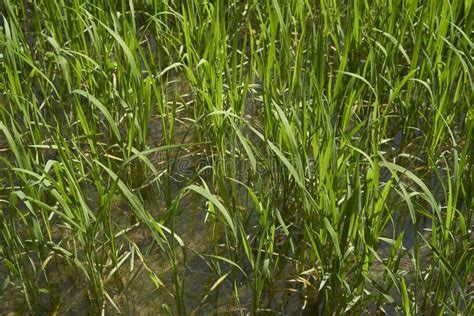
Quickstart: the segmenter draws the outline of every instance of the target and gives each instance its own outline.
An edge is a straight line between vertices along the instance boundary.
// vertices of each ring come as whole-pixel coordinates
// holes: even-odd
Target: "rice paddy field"
[[[231,315],[352,315],[472,315],[474,311],[474,198],[473,1],[439,0],[286,0],[144,0],[140,1],[76,0],[2,0],[0,10],[0,314],[75,315]]]

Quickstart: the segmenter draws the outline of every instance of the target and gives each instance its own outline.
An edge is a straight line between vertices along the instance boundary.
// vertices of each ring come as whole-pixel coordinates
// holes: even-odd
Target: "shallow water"
[[[167,207],[166,198],[174,199],[188,183],[187,179],[196,176],[196,170],[212,164],[212,149],[202,144],[171,152],[170,158],[161,154],[153,154],[148,157],[156,167],[165,173],[162,186],[152,185],[143,193],[145,207],[155,219],[168,223],[173,220],[176,234],[184,241],[185,248],[176,247],[177,254],[176,271],[184,285],[184,296],[187,312],[197,314],[251,312],[254,296],[247,280],[241,275],[237,275],[240,307],[233,297],[233,285],[229,278],[225,280],[202,302],[207,292],[219,276],[230,270],[229,264],[220,261],[221,273],[215,273],[217,268],[206,255],[224,252],[224,240],[215,240],[212,230],[206,221],[208,213],[205,200],[195,194],[189,194],[182,200],[175,216]],[[111,217],[117,231],[126,228],[126,232],[117,238],[121,255],[129,255],[118,270],[118,277],[110,279],[106,285],[110,296],[124,314],[152,314],[165,309],[162,305],[175,306],[175,301],[167,292],[173,292],[173,269],[168,258],[155,242],[149,228],[142,224],[133,225],[133,209],[117,194],[111,205]],[[36,307],[45,313],[71,314],[94,313],[97,308],[91,298],[92,294],[83,276],[64,262],[56,262],[48,265],[48,280],[42,276],[40,282],[50,293],[41,295]],[[384,231],[384,237],[395,238],[404,232],[403,246],[406,250],[401,259],[402,270],[408,275],[406,279],[409,287],[413,281],[413,266],[411,258],[416,236],[420,234],[429,239],[432,223],[430,219],[420,216],[416,230],[406,206],[396,192],[391,192],[387,203],[393,215]],[[273,279],[264,290],[262,308],[274,312],[299,312],[305,300],[303,287],[293,261],[281,258],[282,266]],[[165,94],[170,101],[178,94],[184,102],[176,116],[172,144],[197,142],[191,121],[185,119],[193,107],[190,88],[185,78],[176,71],[170,71]],[[408,146],[418,146],[420,139],[407,139],[422,136],[418,130],[411,136],[404,135],[395,122],[394,128],[388,131],[389,142],[380,146],[386,153],[386,158],[410,169],[418,166],[416,162],[400,156]],[[256,81],[247,95],[243,114],[255,126],[262,125],[261,100],[261,82]],[[248,231],[251,238],[258,239],[257,223],[257,216],[246,191],[240,188],[235,197],[237,208],[248,218]],[[0,314],[14,312],[22,314],[28,312],[23,297],[15,288],[9,287],[2,297],[6,303],[0,306]],[[151,148],[165,145],[164,129],[158,114],[154,112],[148,126],[147,146]],[[376,281],[384,276],[384,264],[392,249],[389,244],[382,241],[377,253],[383,261],[373,263],[369,273]],[[156,288],[132,244],[136,245],[143,254],[147,265],[169,288]],[[438,201],[443,201],[439,180],[431,174],[424,174],[424,178]],[[82,188],[91,209],[97,210],[100,198],[94,188],[86,186]],[[3,136],[0,133],[0,154],[8,160],[14,159]],[[55,151],[40,150],[44,155],[44,160],[57,159]],[[57,229],[54,239],[58,242],[69,233],[63,229]],[[244,127],[243,132],[257,146],[263,144]],[[420,251],[425,264],[430,264],[431,259],[425,246]],[[382,185],[390,179],[391,175],[387,170],[382,170],[380,181]],[[152,55],[160,47],[152,36],[149,40]],[[0,282],[8,272],[0,257]],[[210,184],[212,177],[210,168],[200,175]],[[239,179],[246,181],[248,169],[238,169]],[[32,51],[35,44],[34,34],[28,34],[27,39]],[[393,288],[391,294],[395,300],[394,305],[399,305],[401,298]],[[139,59],[144,79],[148,76],[143,60]],[[1,172],[6,168],[0,161],[0,185],[4,176]],[[37,92],[36,98],[40,104],[46,97]],[[116,314],[116,310],[108,303],[107,313]],[[66,124],[68,119],[65,115],[60,117],[60,124]],[[176,166],[173,170],[165,170],[167,164]],[[4,212],[7,206],[0,201],[0,206]],[[138,179],[137,187],[147,179]],[[121,133],[126,134],[126,128],[122,125]],[[394,311],[393,306],[388,306],[387,311]],[[232,193],[230,183],[226,190]],[[243,266],[245,271],[250,271],[250,267]],[[0,197],[6,195],[1,189]],[[164,190],[171,194],[167,198]],[[409,180],[402,178],[408,185]],[[57,112],[62,112],[58,105]],[[333,121],[338,118],[334,114]],[[17,117],[21,125],[22,119]],[[145,54],[148,59],[153,57]]]
[[[130,229],[117,240],[123,255],[130,255],[119,269],[119,279],[113,278],[107,282],[108,293],[120,311],[128,314],[137,314],[144,315],[164,310],[164,303],[172,309],[176,302],[167,292],[173,292],[173,269],[168,258],[155,243],[149,229],[143,224],[131,226],[133,212],[125,201],[118,196],[113,201],[111,207],[112,220],[118,231],[125,229]],[[225,280],[206,297],[206,293],[216,280],[217,276],[207,255],[216,253],[216,243],[209,225],[206,221],[206,203],[204,199],[189,193],[181,202],[174,221],[175,233],[184,241],[185,249],[177,248],[176,272],[184,284],[184,295],[187,312],[196,314],[209,313],[251,312],[254,296],[247,282],[241,281],[238,290],[240,302],[238,307],[233,296],[233,286],[230,278]],[[48,272],[48,280],[41,280],[50,293],[39,298],[37,308],[46,312],[58,312],[62,314],[76,314],[87,310],[92,313],[97,308],[90,299],[89,288],[77,286],[85,281],[76,271],[63,264],[49,265]],[[195,146],[186,149],[174,150],[171,154],[173,161],[167,162],[176,166],[164,179],[163,187],[152,186],[148,189],[143,204],[155,219],[169,218],[163,189],[169,190],[173,200],[188,183],[189,179],[196,175],[196,170],[212,163],[205,146]],[[300,284],[296,280],[299,275],[295,274],[294,263],[288,261],[265,290],[263,296],[262,308],[271,311],[298,312],[304,303]],[[399,203],[400,197],[393,192],[388,203],[398,210],[393,213],[394,217],[385,230],[385,236],[390,238],[404,232],[403,246],[409,251],[413,246],[415,233],[413,225],[405,205]],[[172,143],[192,143],[196,141],[192,125],[182,120],[186,115],[184,110],[177,115]],[[163,129],[160,118],[154,114],[154,118],[149,122],[147,145],[151,148],[164,145]],[[7,303],[0,309],[1,313],[17,312],[24,313],[23,296],[8,291],[3,296]],[[240,189],[236,200],[240,207],[248,213],[250,226],[257,225],[257,220],[246,191]],[[143,254],[147,265],[169,288],[157,288],[130,243],[134,243]],[[83,187],[90,209],[97,209],[100,198],[93,187]],[[402,134],[399,130],[387,151],[395,158],[402,143]],[[383,274],[383,263],[375,263],[369,271],[376,280]],[[153,154],[148,158],[159,168],[165,168],[163,154]],[[257,121],[255,105],[248,101],[246,110],[248,119]],[[403,269],[409,273],[413,268],[407,251],[402,260]],[[432,225],[429,220],[419,219],[418,232],[423,233]],[[386,259],[391,247],[382,242],[378,254]],[[173,80],[173,93],[182,88],[185,96],[187,87],[178,84],[179,78]],[[390,179],[390,173],[382,172],[380,181],[384,183]],[[113,315],[118,312],[109,303],[106,312]],[[209,184],[212,178],[210,173],[200,174]],[[220,261],[220,268],[225,271],[229,269],[229,264]],[[246,169],[241,169],[239,179],[246,179]],[[0,265],[1,276],[8,274],[4,266]],[[391,292],[398,304],[401,300],[396,292]],[[58,231],[57,241],[62,239],[61,232]],[[0,148],[8,148],[5,142]],[[252,101],[252,93],[247,99]]]

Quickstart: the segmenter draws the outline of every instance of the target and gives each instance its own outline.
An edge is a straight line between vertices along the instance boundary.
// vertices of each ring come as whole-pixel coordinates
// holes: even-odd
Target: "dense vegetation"
[[[5,0],[0,2],[0,287],[0,313],[123,313],[128,314],[279,313],[340,314],[344,313],[473,314],[474,144],[472,1],[380,0],[376,1],[250,0],[246,1],[166,0],[120,1],[92,0]]]

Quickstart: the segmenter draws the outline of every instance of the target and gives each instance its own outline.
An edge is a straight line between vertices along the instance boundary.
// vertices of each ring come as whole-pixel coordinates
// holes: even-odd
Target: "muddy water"
[[[177,272],[184,285],[184,296],[188,313],[202,314],[215,313],[249,312],[253,302],[253,292],[243,281],[239,287],[240,307],[234,302],[232,283],[227,279],[219,286],[203,301],[208,290],[214,283],[218,277],[216,273],[210,266],[210,259],[204,255],[216,253],[216,244],[209,224],[205,222],[206,216],[206,202],[196,195],[189,194],[181,201],[175,222],[176,234],[182,239],[185,245],[184,249],[177,248]],[[144,255],[147,266],[159,277],[168,288],[157,288],[151,279],[146,269],[136,253],[128,258],[119,270],[119,280],[113,279],[107,283],[108,293],[122,313],[142,315],[155,314],[159,311],[164,312],[164,305],[175,306],[175,301],[168,293],[173,291],[173,270],[169,260],[154,242],[149,229],[143,224],[131,227],[130,222],[132,211],[126,202],[117,197],[112,204],[112,218],[118,230],[130,228],[127,233],[118,238],[122,254],[132,253],[130,241],[137,245]],[[91,295],[85,280],[65,263],[58,262],[54,265],[50,265],[48,282],[42,281],[51,293],[40,296],[38,308],[46,313],[72,314],[93,313],[96,307],[90,299]],[[409,275],[413,270],[410,251],[413,247],[415,233],[420,233],[428,237],[431,221],[421,217],[418,222],[418,231],[414,231],[414,227],[405,204],[400,203],[400,196],[394,192],[389,198],[388,204],[394,209],[393,220],[388,225],[384,233],[384,237],[391,238],[404,232],[403,246],[408,250],[401,259],[400,267],[408,274],[407,280],[408,286],[414,279]],[[297,291],[277,291],[275,294],[274,289],[296,289],[294,282],[295,277],[292,263],[287,263],[271,288],[264,294],[265,306],[274,311],[298,312],[304,302]],[[185,180],[194,174],[198,163],[201,167],[210,162],[202,145],[173,153],[177,168],[173,170],[169,183],[173,198],[188,184]],[[144,201],[145,208],[157,219],[165,218],[168,211],[161,189],[152,186]],[[2,297],[7,303],[0,307],[0,313],[5,314],[12,312],[25,313],[23,298],[19,291],[8,291]],[[184,117],[177,117],[173,143],[194,143],[193,126],[185,121]],[[159,117],[155,115],[149,125],[148,146],[153,148],[164,145],[163,130]],[[389,148],[385,148],[390,156],[396,157],[400,152],[402,134],[397,132]],[[374,280],[380,280],[384,274],[384,262],[374,262],[369,274]],[[93,189],[85,189],[88,202],[92,209],[96,208],[99,198]],[[382,242],[378,254],[384,260],[389,256],[390,246]],[[163,155],[157,154],[149,157],[152,162],[162,168]],[[431,261],[427,248],[423,246],[420,250],[422,258],[428,265]],[[251,212],[251,205],[244,204],[246,193],[242,191],[239,199],[241,207]],[[434,192],[438,192],[436,198],[442,199],[439,190],[439,183],[432,179],[430,186]],[[399,305],[401,298],[393,288],[390,294],[395,300],[395,305]],[[7,269],[0,263],[0,276],[7,276]],[[388,181],[390,175],[384,172],[381,179],[382,183]],[[118,313],[109,303],[107,314]],[[8,145],[0,137],[0,151]],[[409,166],[409,161],[397,160],[399,164]],[[204,174],[205,179],[209,180],[211,174]],[[228,270],[228,266],[221,265]],[[253,114],[250,110],[248,116]]]
[[[215,247],[216,243],[210,230],[209,224],[205,222],[207,210],[205,200],[195,195],[188,194],[181,202],[175,224],[176,233],[186,245],[184,249],[177,249],[177,272],[182,280],[187,311],[194,313],[237,310],[232,294],[232,283],[226,280],[203,301],[205,294],[216,280],[216,272],[210,268],[210,259],[204,255],[216,253]],[[164,311],[163,305],[175,306],[175,302],[169,293],[174,292],[172,276],[173,271],[168,258],[153,241],[149,228],[141,224],[132,228],[118,239],[122,254],[132,254],[132,248],[130,241],[137,245],[144,256],[146,264],[163,282],[167,288],[157,289],[136,252],[125,263],[119,270],[120,280],[111,280],[106,284],[110,296],[121,311],[130,314],[153,314],[157,311]],[[86,311],[93,313],[97,308],[94,302],[90,300],[91,294],[84,277],[65,262],[58,262],[47,265],[48,280],[39,280],[48,293],[40,294],[35,306],[37,310],[45,313],[80,314]],[[196,163],[201,168],[210,163],[204,148],[198,147],[171,152],[176,165],[168,180],[173,199],[183,187],[187,185],[186,179],[196,174]],[[0,305],[0,313],[27,313],[27,308],[20,290],[9,287],[2,297],[5,303]],[[129,229],[132,211],[125,201],[117,196],[113,201],[111,207],[112,218],[117,230]],[[161,190],[153,186],[144,201],[145,208],[158,220],[167,216],[167,207]],[[178,112],[175,124],[172,144],[195,142],[192,124],[181,119],[182,113]],[[165,145],[161,120],[157,114],[153,114],[154,118],[150,121],[147,145],[151,148]],[[97,209],[100,198],[92,186],[84,186],[83,191],[91,210]],[[243,285],[239,292],[241,303],[245,306],[251,306],[251,291]],[[12,160],[8,146],[3,135],[0,139],[0,150]],[[159,168],[163,168],[163,153],[148,157]],[[175,79],[169,93],[179,89],[182,96],[186,97],[186,92],[179,86],[179,80]],[[67,232],[57,229],[55,240],[59,241],[66,237]],[[3,278],[9,274],[1,259],[0,262],[0,274]],[[108,313],[115,314],[116,310],[109,304]],[[221,267],[228,269],[228,265],[221,263]],[[51,159],[58,159],[53,152]],[[201,175],[208,178],[210,174]]]
[[[136,225],[131,228],[130,221],[133,212],[125,201],[117,196],[111,206],[112,219],[118,231],[125,229],[130,229],[118,239],[122,255],[131,254],[118,271],[119,278],[108,280],[107,286],[108,292],[120,311],[126,314],[146,315],[165,310],[164,305],[169,305],[173,313],[176,302],[169,293],[173,293],[173,268],[168,257],[154,242],[150,229],[143,224]],[[206,202],[196,195],[188,194],[181,202],[174,223],[176,233],[184,242],[184,250],[176,246],[177,256],[176,271],[183,283],[187,312],[196,314],[211,313],[249,312],[253,302],[253,294],[247,282],[241,282],[239,289],[240,308],[233,299],[233,285],[230,280],[225,280],[203,301],[206,294],[218,277],[206,255],[216,253],[216,244],[209,223],[205,223],[206,215]],[[48,268],[49,281],[42,281],[50,294],[41,295],[37,308],[47,313],[57,312],[61,314],[80,314],[85,311],[93,313],[96,307],[90,299],[91,294],[81,274],[68,267],[66,263],[58,262]],[[289,262],[283,266],[273,286],[269,286],[264,295],[263,306],[274,311],[280,310],[298,312],[303,303],[294,281],[295,277],[293,263]],[[195,174],[197,165],[202,167],[210,163],[204,146],[198,146],[172,152],[176,167],[168,179],[172,199],[189,183],[185,181]],[[143,203],[145,207],[156,220],[167,218],[169,214],[162,191],[156,187],[151,187]],[[395,213],[394,224],[390,224],[386,232],[387,236],[396,235],[407,228],[413,230],[407,211],[397,203],[399,197],[393,195],[391,204],[401,210]],[[195,141],[192,125],[186,122],[184,110],[178,113],[172,143],[191,143]],[[154,114],[149,126],[147,145],[152,148],[164,145],[163,128],[159,116]],[[4,297],[8,303],[3,306],[0,312],[5,313],[14,312],[25,313],[23,298],[18,291],[9,291]],[[165,288],[157,288],[137,253],[132,250],[131,242],[136,245],[144,255],[146,265],[165,284]],[[93,188],[84,188],[91,209],[97,209],[99,197]],[[247,192],[241,191],[239,195],[240,207],[252,213],[251,205],[245,204]],[[148,157],[159,168],[163,168],[163,153]],[[412,247],[414,231],[406,231],[404,245],[408,248]],[[371,271],[375,278],[383,273],[383,265],[374,264]],[[411,268],[409,256],[405,255],[402,263],[409,272]],[[255,111],[249,104],[247,115],[251,120],[255,115]],[[107,314],[114,314],[118,312],[108,303]],[[170,92],[181,87],[175,83],[184,79],[176,79]],[[389,250],[382,247],[380,255],[385,258]],[[0,275],[7,275],[5,267],[0,265]],[[224,271],[230,270],[227,264],[220,263]],[[204,180],[210,180],[210,174],[203,174]],[[190,92],[185,88],[181,95],[185,95]],[[57,240],[61,240],[61,236],[57,235]]]

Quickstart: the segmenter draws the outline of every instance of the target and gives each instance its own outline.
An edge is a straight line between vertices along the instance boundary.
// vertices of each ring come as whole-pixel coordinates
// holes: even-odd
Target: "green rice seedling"
[[[275,1],[102,1],[5,1],[0,4],[0,294],[2,313],[71,313],[196,314],[207,313],[358,314],[362,313],[413,314],[470,314],[473,309],[472,243],[473,209],[472,5],[470,1]]]

